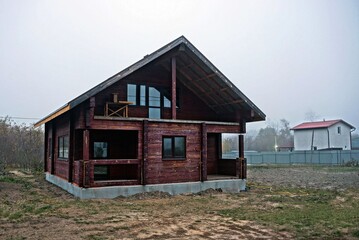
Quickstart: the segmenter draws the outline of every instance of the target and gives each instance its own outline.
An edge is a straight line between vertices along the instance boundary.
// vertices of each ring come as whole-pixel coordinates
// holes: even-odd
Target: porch
[[[246,179],[246,163],[244,158],[239,156],[235,159],[223,158],[221,134],[206,131],[223,131],[223,129],[233,129],[233,125],[220,125],[216,123],[212,126],[207,123],[208,126],[198,122],[159,120],[134,120],[130,121],[123,119],[106,119],[107,127],[118,122],[122,125],[116,128],[112,126],[108,129],[101,129],[75,130],[74,148],[75,152],[75,159],[72,163],[72,182],[81,187],[88,188],[96,187],[141,185],[198,181],[202,182],[218,180],[241,179]],[[164,141],[169,139],[173,141],[180,137],[183,141],[183,157],[178,158],[174,156],[169,158],[163,155],[167,151]],[[236,136],[242,141],[242,135]],[[168,137],[170,136],[181,136],[179,137]],[[172,145],[168,146],[174,149]]]

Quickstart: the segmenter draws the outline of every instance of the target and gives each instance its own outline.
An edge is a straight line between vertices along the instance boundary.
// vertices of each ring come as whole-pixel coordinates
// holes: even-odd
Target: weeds
[[[255,202],[249,202],[236,208],[221,210],[219,212],[222,216],[231,217],[235,219],[255,221],[279,229],[279,226],[287,228],[296,233],[298,238],[305,237],[316,237],[313,235],[317,234],[321,237],[325,236],[332,237],[342,237],[344,233],[341,229],[350,228],[354,228],[359,221],[359,203],[355,200],[349,200],[345,202],[345,206],[338,206],[330,203],[338,197],[340,197],[345,193],[339,193],[335,191],[323,190],[307,190],[304,192],[300,189],[292,189],[280,189],[270,192],[266,192],[266,196]]]
[[[152,228],[169,230],[157,233],[151,237],[173,238],[185,234],[185,230],[195,232],[204,229],[201,236],[212,237],[211,232],[218,230],[217,225],[224,231],[228,230],[232,231],[245,232],[247,228],[252,231],[257,231],[261,234],[258,227],[251,229],[252,225],[260,226],[264,229],[274,230],[275,234],[288,234],[289,238],[315,238],[328,239],[359,238],[359,191],[355,189],[343,191],[323,190],[286,187],[274,187],[253,182],[248,183],[251,187],[250,191],[237,194],[226,194],[222,193],[198,195],[174,196],[170,198],[151,198],[139,200],[126,198],[110,200],[83,200],[51,194],[52,189],[48,185],[35,177],[23,178],[16,176],[0,176],[0,186],[8,187],[6,196],[5,191],[0,191],[0,227],[14,232],[13,227],[8,224],[28,223],[27,233],[21,232],[22,236],[29,236],[33,230],[34,225],[41,229],[42,221],[51,226],[62,224],[64,232],[78,231],[78,229],[88,229],[88,232],[79,232],[79,238],[88,239],[118,239],[127,237],[137,239],[140,233],[153,234]],[[249,224],[239,227],[235,224],[243,220],[249,220]],[[166,225],[176,225],[183,224],[177,231]],[[4,236],[0,234],[0,239],[9,239],[10,233]],[[32,186],[30,191],[22,186]]]

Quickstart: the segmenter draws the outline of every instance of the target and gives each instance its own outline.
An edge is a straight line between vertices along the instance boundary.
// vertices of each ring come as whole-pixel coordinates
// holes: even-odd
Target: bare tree
[[[24,124],[16,124],[8,117],[5,118],[0,120],[0,174],[5,171],[5,167],[17,167],[28,170],[38,170],[42,169],[43,163],[42,154],[43,156],[43,132],[41,129],[37,129],[32,126],[28,126]]]
[[[312,122],[320,119],[320,115],[319,115],[315,112],[311,110],[309,110],[309,111],[305,113],[305,120]]]

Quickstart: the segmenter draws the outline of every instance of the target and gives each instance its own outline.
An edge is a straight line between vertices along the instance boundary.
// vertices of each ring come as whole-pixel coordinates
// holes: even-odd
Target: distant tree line
[[[43,133],[42,129],[31,126],[24,124],[18,124],[14,122],[8,117],[0,120],[0,174],[5,172],[5,168],[20,168],[25,170],[36,171],[43,169]]]
[[[293,146],[294,140],[293,136],[290,130],[290,123],[286,119],[282,119],[277,123],[272,123],[268,124],[265,128],[261,128],[258,132],[255,131],[250,134],[245,134],[245,151],[276,151],[278,147],[284,147]]]
[[[245,134],[244,138],[245,142],[244,146],[246,151],[275,151],[282,147],[286,147],[293,146],[294,142],[294,138],[290,130],[290,123],[286,119],[282,119],[278,122],[269,123],[266,127],[262,128],[257,131],[253,130]],[[222,151],[226,154],[234,151],[238,151],[239,141],[237,134],[226,134],[222,139]]]

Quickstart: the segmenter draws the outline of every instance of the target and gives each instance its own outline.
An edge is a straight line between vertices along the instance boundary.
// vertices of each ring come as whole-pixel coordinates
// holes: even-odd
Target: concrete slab
[[[115,198],[121,196],[127,197],[138,193],[149,192],[157,191],[166,192],[172,195],[176,195],[186,193],[196,193],[210,188],[215,189],[222,189],[223,192],[228,192],[237,193],[246,189],[246,179],[237,179],[215,180],[200,182],[170,183],[166,184],[137,185],[127,186],[111,186],[107,187],[87,188],[81,188],[70,183],[56,176],[46,173],[46,180],[58,186],[72,194],[76,197],[82,199],[105,198]]]

